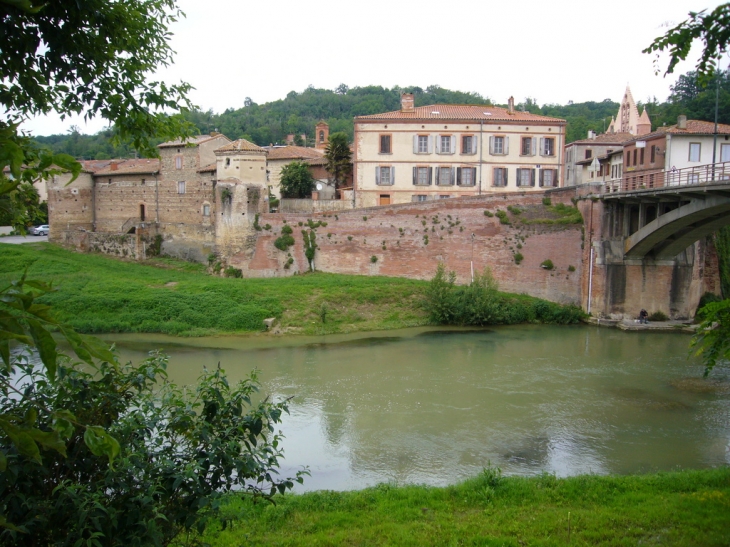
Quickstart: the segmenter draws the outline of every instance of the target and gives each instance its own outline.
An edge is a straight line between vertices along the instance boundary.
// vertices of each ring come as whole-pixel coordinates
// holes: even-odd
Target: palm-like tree
[[[326,168],[333,178],[335,182],[335,186],[339,187],[342,182],[344,182],[352,171],[352,154],[350,150],[347,135],[343,132],[338,132],[330,135],[328,141],[325,151],[325,158],[327,161]]]

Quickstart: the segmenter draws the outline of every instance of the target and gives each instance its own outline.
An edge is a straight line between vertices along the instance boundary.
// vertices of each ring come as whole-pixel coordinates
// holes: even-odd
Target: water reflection
[[[126,358],[139,360],[147,349],[163,347],[171,354],[170,374],[179,383],[193,383],[204,365],[210,367],[220,361],[233,380],[243,378],[253,367],[260,369],[265,391],[277,397],[296,396],[283,426],[287,469],[308,464],[313,474],[305,483],[305,489],[351,489],[386,481],[445,485],[476,474],[491,462],[510,474],[537,474],[545,471],[562,476],[583,473],[617,473],[717,465],[728,462],[730,372],[719,368],[709,390],[699,379],[703,368],[687,358],[688,336],[657,333],[632,333],[589,327],[518,326],[487,329],[416,329],[356,336],[211,338],[186,340],[127,335],[113,337]]]

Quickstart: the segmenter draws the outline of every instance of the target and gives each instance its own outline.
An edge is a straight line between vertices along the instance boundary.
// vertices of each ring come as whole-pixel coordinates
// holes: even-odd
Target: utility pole
[[[714,183],[715,177],[717,148],[718,128],[719,97],[720,82],[721,72],[718,66],[718,70],[715,72],[716,78],[716,96],[715,105],[714,128],[713,143],[712,166],[712,180]]]

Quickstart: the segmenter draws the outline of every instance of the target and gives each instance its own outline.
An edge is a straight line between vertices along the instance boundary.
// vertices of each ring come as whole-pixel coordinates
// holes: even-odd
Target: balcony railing
[[[723,162],[667,171],[659,170],[630,171],[623,174],[622,178],[604,181],[603,192],[607,193],[633,191],[640,190],[714,183],[730,183],[730,162]]]

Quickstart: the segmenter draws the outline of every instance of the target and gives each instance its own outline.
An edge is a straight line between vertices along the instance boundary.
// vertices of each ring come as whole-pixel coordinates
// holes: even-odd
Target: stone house
[[[362,207],[476,195],[497,192],[521,192],[559,186],[566,125],[565,120],[516,111],[511,97],[508,108],[474,105],[434,105],[415,107],[413,94],[402,94],[401,110],[355,118],[354,169],[355,206]]]

